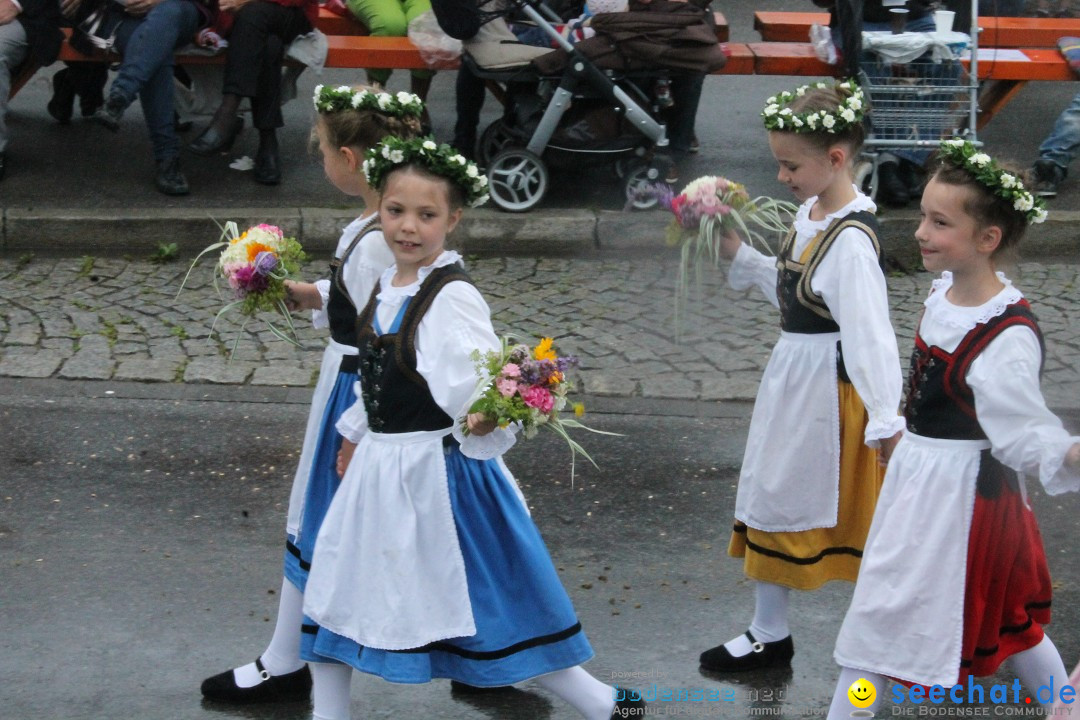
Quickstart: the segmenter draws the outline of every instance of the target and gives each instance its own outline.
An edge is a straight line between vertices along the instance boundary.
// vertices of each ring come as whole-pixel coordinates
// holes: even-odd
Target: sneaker
[[[875,199],[881,203],[891,207],[905,207],[911,199],[907,186],[900,177],[898,163],[894,162],[883,162],[878,167],[878,179],[876,195]]]
[[[107,102],[96,110],[91,117],[92,120],[102,125],[112,132],[118,132],[121,119],[126,108],[126,104],[116,96],[110,96]]]
[[[1065,179],[1066,171],[1058,165],[1050,160],[1040,159],[1033,164],[1032,171],[1034,178],[1034,193],[1040,197],[1049,198],[1056,197],[1059,184]]]
[[[164,194],[174,196],[188,195],[190,191],[188,184],[179,167],[179,158],[174,157],[170,159],[159,162],[156,179],[156,188]]]

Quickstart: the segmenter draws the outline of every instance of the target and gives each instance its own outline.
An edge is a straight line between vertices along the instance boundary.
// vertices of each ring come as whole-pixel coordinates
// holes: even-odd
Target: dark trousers
[[[230,35],[226,63],[223,93],[251,98],[253,124],[258,129],[267,130],[283,127],[280,105],[281,72],[286,47],[298,36],[311,31],[311,26],[301,7],[286,7],[264,0],[257,0],[242,7],[236,14]]]

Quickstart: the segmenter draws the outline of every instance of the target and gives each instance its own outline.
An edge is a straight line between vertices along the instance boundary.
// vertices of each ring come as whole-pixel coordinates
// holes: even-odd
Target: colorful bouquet
[[[300,345],[285,302],[287,296],[284,280],[297,274],[305,255],[300,245],[294,238],[286,237],[279,227],[261,223],[240,233],[235,222],[229,221],[223,227],[219,241],[204,249],[196,258],[180,286],[182,291],[193,268],[204,255],[222,249],[214,274],[215,288],[219,277],[227,282],[234,295],[234,300],[223,307],[217,314],[211,329],[211,335],[218,319],[229,310],[236,309],[249,319],[262,311],[279,313],[284,319],[288,332],[266,319],[267,326],[277,337],[298,346]]]
[[[579,428],[602,434],[615,434],[595,430],[561,413],[570,406],[576,418],[584,413],[583,403],[569,403],[566,395],[575,388],[567,374],[579,365],[576,357],[557,355],[551,338],[544,338],[533,349],[523,344],[516,344],[504,336],[500,349],[482,353],[474,350],[473,357],[481,380],[468,413],[482,413],[503,429],[513,423],[520,424],[524,437],[532,438],[542,426],[551,429],[567,442],[572,452],[572,478],[573,474],[573,457],[579,453],[595,465],[582,446],[569,436],[568,429]],[[466,420],[462,429],[468,434]]]

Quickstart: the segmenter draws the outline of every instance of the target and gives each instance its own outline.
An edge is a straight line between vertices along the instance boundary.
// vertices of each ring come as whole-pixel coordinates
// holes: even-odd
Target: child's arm
[[[285,279],[284,284],[286,292],[285,304],[290,311],[307,310],[317,311],[322,310],[325,304],[323,294],[318,283],[297,282]],[[321,281],[328,284],[327,279]]]
[[[477,459],[490,459],[504,454],[516,441],[514,427],[494,428],[487,433],[485,425],[477,425],[482,433],[464,435],[461,431],[462,421],[468,422],[467,414],[480,380],[472,354],[475,350],[481,353],[500,348],[500,342],[491,325],[489,307],[473,285],[462,282],[452,282],[440,290],[417,330],[417,370],[426,380],[434,400],[454,421],[454,435],[461,445],[462,454]]]
[[[903,381],[896,338],[890,319],[886,281],[869,238],[861,230],[849,228],[842,231],[815,271],[811,284],[812,289],[821,295],[840,328],[842,354],[846,371],[870,416],[864,432],[865,443],[871,447],[879,447],[881,440],[895,437],[906,425],[899,412]]]
[[[736,290],[745,290],[754,286],[758,287],[775,307],[779,307],[779,301],[776,291],[777,274],[776,265],[776,258],[762,254],[742,241],[741,237],[732,229],[723,235],[720,242],[720,254],[724,258],[732,261],[728,271],[728,285]]]
[[[1070,434],[1055,415],[1047,407],[1040,388],[1039,370],[1042,354],[1035,334],[1027,327],[1018,326],[1005,330],[988,345],[973,362],[967,376],[967,381],[975,395],[975,409],[980,425],[991,442],[993,456],[1004,464],[1024,474],[1037,475],[1049,495],[1080,490],[1079,437]]]
[[[364,406],[360,399],[361,389],[360,383],[358,380],[354,385],[354,404],[344,412],[335,425],[336,429],[343,437],[342,445],[338,455],[336,468],[339,475],[343,477],[356,447],[368,430],[368,423]]]

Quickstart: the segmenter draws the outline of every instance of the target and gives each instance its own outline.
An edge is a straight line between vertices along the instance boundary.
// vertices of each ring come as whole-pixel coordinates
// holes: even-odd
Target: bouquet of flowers
[[[236,309],[249,320],[262,310],[279,313],[284,319],[288,333],[269,320],[265,320],[269,329],[279,338],[299,346],[289,312],[285,304],[286,294],[284,280],[296,275],[305,255],[300,245],[294,238],[286,237],[279,227],[261,223],[240,233],[235,222],[226,222],[218,241],[205,249],[196,257],[181,285],[182,290],[193,268],[205,254],[221,250],[214,274],[215,288],[219,279],[225,280],[232,291],[234,299],[223,307],[216,315],[210,334],[220,317],[229,310]]]
[[[468,413],[482,413],[503,429],[512,423],[520,424],[524,436],[531,439],[542,426],[551,429],[567,442],[572,452],[572,478],[573,474],[573,457],[580,454],[596,466],[582,446],[569,436],[568,429],[579,428],[602,434],[614,434],[588,428],[577,420],[563,415],[569,404],[576,419],[584,413],[584,404],[568,402],[567,394],[575,388],[567,374],[579,365],[576,357],[559,356],[554,349],[552,338],[544,338],[534,347],[513,343],[510,338],[503,337],[500,349],[482,353],[474,350],[473,357],[481,379]],[[468,427],[464,424],[463,431],[468,435]]]
[[[787,230],[797,210],[796,204],[762,196],[751,198],[744,185],[719,176],[703,176],[690,182],[680,194],[661,199],[661,203],[673,212],[674,218],[665,232],[668,245],[681,245],[684,269],[693,261],[699,261],[704,257],[716,264],[720,259],[719,242],[722,235],[731,230],[735,230],[753,245],[759,243],[766,248],[765,234],[781,234]]]

